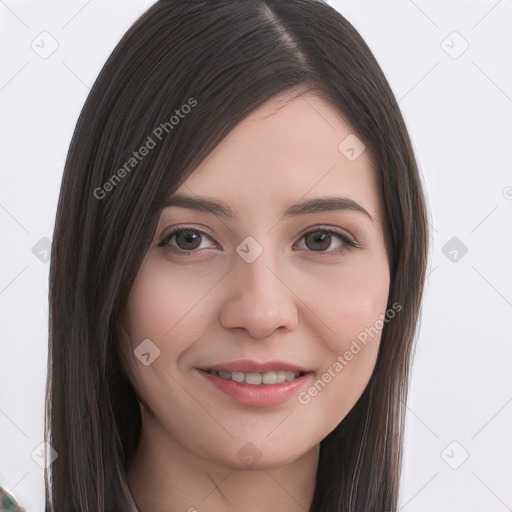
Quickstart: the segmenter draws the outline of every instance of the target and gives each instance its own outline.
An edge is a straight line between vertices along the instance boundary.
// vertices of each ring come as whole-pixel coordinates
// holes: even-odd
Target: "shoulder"
[[[0,487],[0,512],[25,512],[25,510],[18,505],[16,501],[4,488]]]

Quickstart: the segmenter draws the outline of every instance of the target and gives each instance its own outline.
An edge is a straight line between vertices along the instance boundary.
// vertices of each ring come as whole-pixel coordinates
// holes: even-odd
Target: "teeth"
[[[235,372],[231,372],[230,377],[233,380],[237,382],[244,382],[245,377],[243,373],[238,371],[233,371]],[[229,372],[225,372],[228,373],[229,375]]]
[[[262,383],[262,376],[260,373],[248,372],[249,373],[245,373],[245,377],[244,382],[248,384],[258,385]]]
[[[218,376],[226,380],[232,380],[236,382],[244,382],[253,385],[282,383],[293,380],[299,376],[301,372],[297,371],[295,372],[291,371],[279,370],[277,371],[270,371],[265,373],[249,372],[244,373],[239,371],[228,372],[224,371],[207,371],[213,375]]]

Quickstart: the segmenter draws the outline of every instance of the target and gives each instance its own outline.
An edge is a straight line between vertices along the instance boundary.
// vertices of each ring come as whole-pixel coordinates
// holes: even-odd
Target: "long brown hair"
[[[110,512],[135,510],[126,479],[126,469],[137,447],[141,424],[138,399],[123,369],[116,334],[120,312],[154,233],[164,201],[239,122],[269,99],[286,91],[315,91],[347,118],[375,160],[385,212],[391,278],[388,304],[402,304],[399,316],[384,325],[375,369],[363,394],[342,422],[321,443],[315,491],[310,512],[392,511],[397,508],[401,467],[404,420],[412,349],[419,317],[428,254],[428,222],[421,182],[407,130],[387,80],[365,42],[347,20],[333,8],[319,0],[160,0],[147,10],[125,34],[102,69],[88,97],[76,125],[65,166],[54,231],[50,272],[50,328],[45,435],[58,456],[46,472],[46,511]],[[141,147],[150,145],[149,136],[155,145],[141,159],[133,156]]]

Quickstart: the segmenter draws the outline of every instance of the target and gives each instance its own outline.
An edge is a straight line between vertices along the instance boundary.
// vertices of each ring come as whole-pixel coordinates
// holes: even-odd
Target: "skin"
[[[154,512],[308,511],[313,496],[320,442],[339,424],[360,397],[373,371],[380,341],[380,331],[305,405],[295,396],[280,405],[265,407],[242,405],[205,380],[196,368],[246,358],[259,361],[282,360],[314,370],[304,392],[346,352],[363,329],[374,325],[386,309],[390,280],[384,230],[384,212],[371,155],[366,150],[353,162],[338,150],[339,143],[355,131],[331,105],[312,93],[295,96],[280,96],[264,104],[235,128],[180,187],[177,192],[225,202],[241,216],[237,221],[214,214],[175,206],[163,209],[153,240],[132,287],[121,319],[131,364],[130,374],[141,403],[143,426],[139,447],[128,471],[128,483],[139,509]],[[346,196],[364,207],[373,218],[352,210],[318,212],[281,219],[280,211],[293,202],[325,196]],[[174,226],[206,230],[194,255],[180,255],[157,245]],[[361,244],[360,248],[347,247],[335,236],[323,243],[303,237],[312,228],[337,230]],[[148,367],[140,363],[132,353],[144,339],[151,339],[161,353]],[[251,264],[247,263],[235,250],[247,236],[252,236],[264,250]],[[237,454],[250,441],[261,457],[249,468]],[[174,237],[166,245],[184,250],[197,246]]]

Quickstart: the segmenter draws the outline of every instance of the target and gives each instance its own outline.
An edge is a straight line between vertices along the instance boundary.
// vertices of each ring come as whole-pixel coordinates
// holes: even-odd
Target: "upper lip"
[[[286,370],[296,372],[310,373],[312,370],[308,369],[301,365],[297,364],[273,360],[275,361],[260,362],[249,360],[237,360],[239,361],[234,361],[216,364],[202,368],[200,369],[211,371],[224,371],[228,372],[235,371],[248,372],[265,373],[274,370]]]

